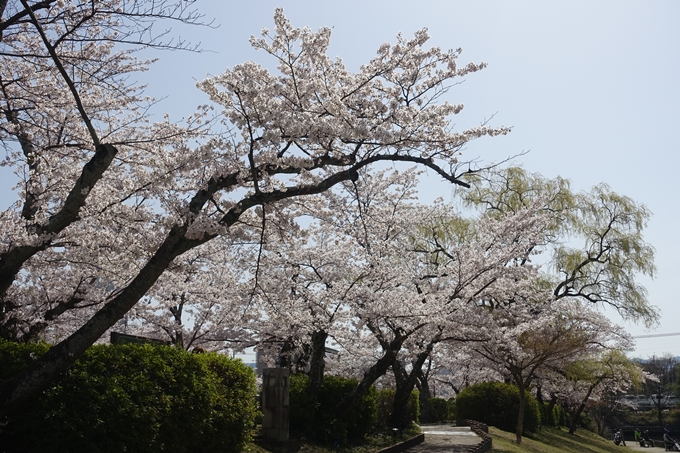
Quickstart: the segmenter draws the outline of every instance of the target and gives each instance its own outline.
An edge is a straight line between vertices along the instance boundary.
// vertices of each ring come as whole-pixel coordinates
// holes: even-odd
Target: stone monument
[[[263,413],[262,432],[262,444],[266,448],[277,453],[283,453],[296,452],[300,448],[299,440],[289,439],[289,384],[290,370],[286,368],[264,368],[262,378],[263,385],[262,394],[262,409]]]

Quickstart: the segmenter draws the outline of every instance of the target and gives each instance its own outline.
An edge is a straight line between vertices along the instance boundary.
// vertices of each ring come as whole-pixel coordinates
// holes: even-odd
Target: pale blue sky
[[[168,97],[159,108],[177,118],[190,114],[195,106],[208,101],[194,86],[196,81],[246,60],[254,60],[272,68],[273,62],[250,48],[248,38],[264,27],[273,28],[273,9],[281,5],[294,26],[333,27],[330,56],[341,56],[351,70],[370,59],[381,43],[393,40],[398,31],[409,37],[416,30],[427,26],[432,38],[430,44],[444,48],[464,48],[460,63],[487,61],[489,68],[467,77],[465,82],[451,90],[449,100],[466,104],[457,121],[461,128],[474,125],[496,113],[492,125],[513,126],[513,132],[506,137],[484,138],[469,144],[463,156],[492,162],[530,149],[530,153],[516,160],[528,170],[552,177],[559,175],[571,179],[576,189],[587,189],[600,182],[647,205],[654,214],[644,237],[657,249],[658,278],[646,282],[651,302],[663,310],[663,320],[656,333],[680,332],[680,301],[674,281],[680,278],[680,242],[676,236],[680,222],[680,177],[677,173],[680,129],[680,1],[445,1],[441,0],[399,1],[348,0],[343,2],[294,0],[236,2],[220,0],[198,0],[197,7],[221,26],[216,29],[182,28],[181,34],[215,52],[198,54],[160,53],[161,60],[144,77],[150,84],[149,94]],[[639,340],[636,355],[670,353],[680,356],[680,336]],[[440,195],[447,188],[433,178],[424,184],[424,198]],[[7,190],[9,178],[2,172],[2,208],[13,201]],[[635,335],[647,333],[642,326],[624,325]]]

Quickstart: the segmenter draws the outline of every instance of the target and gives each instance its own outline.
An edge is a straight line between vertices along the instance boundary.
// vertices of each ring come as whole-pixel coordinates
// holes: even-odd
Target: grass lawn
[[[605,439],[591,432],[581,429],[577,430],[574,435],[570,435],[566,429],[561,430],[544,427],[538,432],[529,436],[523,436],[521,445],[514,444],[515,437],[514,433],[505,432],[489,426],[489,433],[493,439],[492,453],[591,453],[622,452],[628,450],[621,446],[617,446],[610,440]]]

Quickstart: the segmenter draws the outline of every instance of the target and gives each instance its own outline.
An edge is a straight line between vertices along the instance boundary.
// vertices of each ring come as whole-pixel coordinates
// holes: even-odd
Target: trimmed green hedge
[[[358,386],[359,380],[333,376],[325,376],[318,397],[316,412],[312,408],[312,403],[306,393],[308,378],[305,374],[295,374],[290,377],[290,429],[294,436],[308,436],[319,442],[333,445],[338,441],[343,444],[349,441],[360,441],[371,432],[389,429],[391,434],[391,426],[387,426],[390,419],[395,391],[390,389],[376,390],[373,386],[357,406],[340,419],[333,419],[333,410],[343,398],[351,393]],[[419,393],[415,389],[409,397],[406,416],[409,421],[418,423],[419,413]]]
[[[392,413],[395,390],[391,389],[382,389],[377,392],[378,417],[376,425],[376,428],[381,429],[391,429],[393,426],[388,426]],[[405,416],[406,420],[410,422],[419,423],[420,417],[419,391],[414,389],[409,397],[408,403]]]
[[[449,416],[451,420],[456,420],[457,418],[456,399],[452,397],[453,398],[451,398],[447,400]]]
[[[430,398],[429,402],[431,409],[431,416],[432,422],[440,422],[448,420],[452,417],[449,411],[449,404],[447,400],[442,398]]]
[[[565,411],[559,404],[555,404],[552,409],[552,411],[549,411],[550,404],[548,402],[544,402],[543,405],[542,417],[543,425],[555,427],[560,426],[564,426],[566,422]]]
[[[64,376],[27,405],[23,411],[14,415],[0,432],[0,444],[4,452],[78,452],[99,453],[112,452],[211,452],[239,453],[252,434],[256,409],[255,375],[251,369],[239,361],[217,354],[192,354],[174,347],[139,345],[108,346],[98,345],[91,348],[68,371]],[[46,344],[16,344],[0,340],[0,379],[7,378],[47,350]]]
[[[358,385],[358,380],[332,376],[325,376],[319,392],[316,411],[312,410],[311,403],[308,398],[306,392],[308,377],[303,374],[296,374],[291,376],[290,383],[290,428],[294,433],[310,436],[321,442],[332,443],[338,441],[345,442],[349,439],[363,439],[375,425],[377,415],[376,402],[376,392],[373,387],[364,397],[359,405],[351,410],[340,419],[333,419],[333,410],[342,399],[353,391]]]
[[[461,420],[469,419],[478,421],[505,431],[514,432],[516,428],[519,409],[519,391],[515,385],[498,382],[489,382],[472,385],[462,390],[456,398],[457,417]],[[526,404],[524,419],[523,432],[533,432],[537,430],[540,424],[540,407],[534,397],[527,393],[525,398]]]

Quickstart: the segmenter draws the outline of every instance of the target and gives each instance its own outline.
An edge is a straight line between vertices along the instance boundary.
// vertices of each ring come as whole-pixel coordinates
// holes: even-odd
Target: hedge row
[[[239,361],[217,354],[192,354],[177,348],[164,346],[136,345],[110,346],[101,345],[90,348],[69,370],[65,375],[9,419],[0,432],[0,443],[3,452],[117,452],[212,452],[238,453],[251,437],[256,413],[256,398],[255,376],[251,369]],[[48,350],[49,346],[44,344],[17,344],[0,340],[0,379],[5,379]]]
[[[394,427],[388,425],[391,419],[394,397],[396,392],[392,389],[383,389],[377,390],[378,408],[378,417],[374,425],[375,429],[391,429]],[[420,419],[419,391],[414,389],[409,397],[404,418],[407,422],[419,423]]]
[[[546,426],[558,427],[559,426],[566,426],[566,414],[564,410],[560,405],[556,404],[552,407],[552,411],[550,411],[550,405],[548,402],[544,402],[543,405],[542,424]]]
[[[333,409],[358,386],[358,380],[334,376],[325,376],[318,396],[315,411],[305,391],[308,379],[305,374],[295,374],[290,378],[290,429],[294,436],[310,437],[319,442],[331,444],[362,440],[368,433],[392,428],[387,425],[391,415],[395,390],[377,390],[372,387],[357,406],[340,418],[334,418]],[[409,400],[406,417],[410,421],[418,422],[419,413],[418,392],[414,391]]]
[[[429,399],[430,409],[430,421],[435,423],[442,422],[456,418],[455,405],[455,399],[448,400],[441,398],[433,398],[435,397]]]
[[[322,442],[344,441],[347,439],[362,438],[375,419],[377,415],[375,390],[371,389],[358,406],[352,409],[340,419],[332,419],[332,409],[348,394],[352,392],[359,382],[354,380],[331,376],[325,377],[318,395],[317,406],[323,410],[314,411],[305,391],[307,383],[307,376],[303,374],[296,374],[291,377],[290,384],[290,429],[295,432],[308,435]]]
[[[499,382],[488,382],[472,385],[462,390],[458,395],[456,401],[457,418],[475,420],[506,431],[515,432],[519,408],[519,391],[516,386]],[[537,431],[541,421],[541,411],[538,403],[533,396],[528,394],[525,396],[524,433]]]

